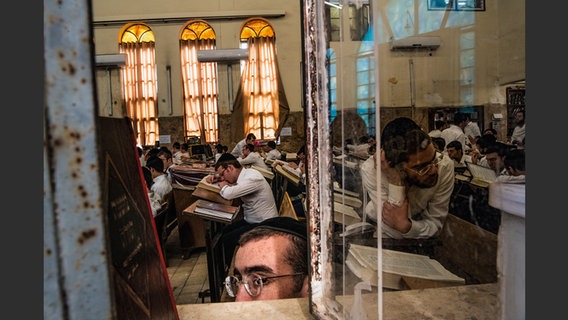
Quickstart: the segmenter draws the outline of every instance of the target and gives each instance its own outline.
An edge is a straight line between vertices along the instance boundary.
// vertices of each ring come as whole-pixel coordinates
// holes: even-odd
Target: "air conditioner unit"
[[[197,50],[197,58],[199,62],[236,62],[240,60],[244,60],[248,59],[248,49],[243,49],[237,48],[239,49],[226,49],[204,50]]]
[[[390,42],[390,50],[408,50],[413,49],[436,50],[440,46],[441,42],[440,37],[434,36],[413,36],[400,39],[395,39],[391,38]]]
[[[110,66],[122,66],[126,64],[126,54],[122,53],[118,53],[120,54],[97,54],[95,57],[95,63],[97,67]]]

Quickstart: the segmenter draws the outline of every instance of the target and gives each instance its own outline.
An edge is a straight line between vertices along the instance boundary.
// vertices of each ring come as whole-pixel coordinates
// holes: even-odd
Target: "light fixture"
[[[338,3],[337,4],[329,2],[330,1],[324,1],[324,5],[325,4],[332,7],[339,9],[342,9],[342,5]]]

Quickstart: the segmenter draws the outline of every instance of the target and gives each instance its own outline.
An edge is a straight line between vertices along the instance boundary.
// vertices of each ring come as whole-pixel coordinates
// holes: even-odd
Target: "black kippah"
[[[274,230],[279,231],[297,236],[307,241],[307,230],[306,223],[297,220],[293,218],[287,217],[281,216],[283,217],[277,217],[266,219],[258,224],[253,228],[261,228]]]

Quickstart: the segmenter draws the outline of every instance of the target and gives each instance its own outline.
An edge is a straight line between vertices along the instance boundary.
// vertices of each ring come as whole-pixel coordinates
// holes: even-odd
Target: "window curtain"
[[[183,83],[184,123],[186,138],[193,135],[201,137],[202,142],[217,142],[218,138],[218,101],[217,72],[217,64],[214,62],[202,63],[198,62],[197,55],[197,50],[211,50],[215,49],[215,39],[205,39],[201,40],[180,40],[180,45]]]
[[[129,43],[119,43],[119,49],[121,53],[126,53],[127,57],[127,63],[121,70],[127,115],[131,119],[136,136],[137,143],[141,145],[154,145],[159,139],[159,134],[157,108],[157,88],[155,60],[155,47],[153,42],[145,42],[139,43],[131,42]]]
[[[233,108],[231,132],[233,137],[243,137],[252,132],[260,139],[273,139],[279,136],[281,130],[287,119],[289,112],[289,107],[280,76],[275,49],[275,38],[263,37],[250,37],[248,43],[249,57],[245,65],[240,84],[233,104]]]

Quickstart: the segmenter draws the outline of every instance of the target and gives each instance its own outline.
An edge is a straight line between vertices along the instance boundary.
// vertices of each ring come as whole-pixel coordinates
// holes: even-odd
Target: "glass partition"
[[[308,172],[307,186],[311,253],[311,276],[310,313],[319,318],[352,319],[380,319],[390,311],[382,306],[383,294],[388,292],[445,286],[497,283],[497,234],[499,227],[499,211],[487,204],[487,189],[472,185],[472,176],[460,181],[462,172],[452,170],[445,201],[447,209],[436,232],[421,231],[397,240],[383,234],[382,221],[383,206],[380,198],[381,161],[372,162],[374,151],[380,160],[382,130],[392,120],[402,117],[411,118],[426,135],[434,130],[438,120],[450,125],[463,113],[479,126],[480,131],[490,128],[497,132],[497,140],[511,147],[510,138],[511,129],[506,121],[512,111],[507,94],[512,89],[525,91],[524,45],[525,37],[524,2],[506,1],[487,3],[481,1],[384,0],[302,0],[304,44],[303,60]],[[401,266],[386,270],[400,252],[430,258],[442,267],[445,278],[435,285],[407,278],[393,278],[388,275],[402,273]],[[445,170],[440,155],[448,156],[443,147],[428,164],[407,169],[418,173],[456,169],[459,165],[450,161]],[[410,222],[419,225],[424,218],[413,207]],[[474,136],[463,149],[477,149]],[[463,233],[455,235],[456,227]]]

